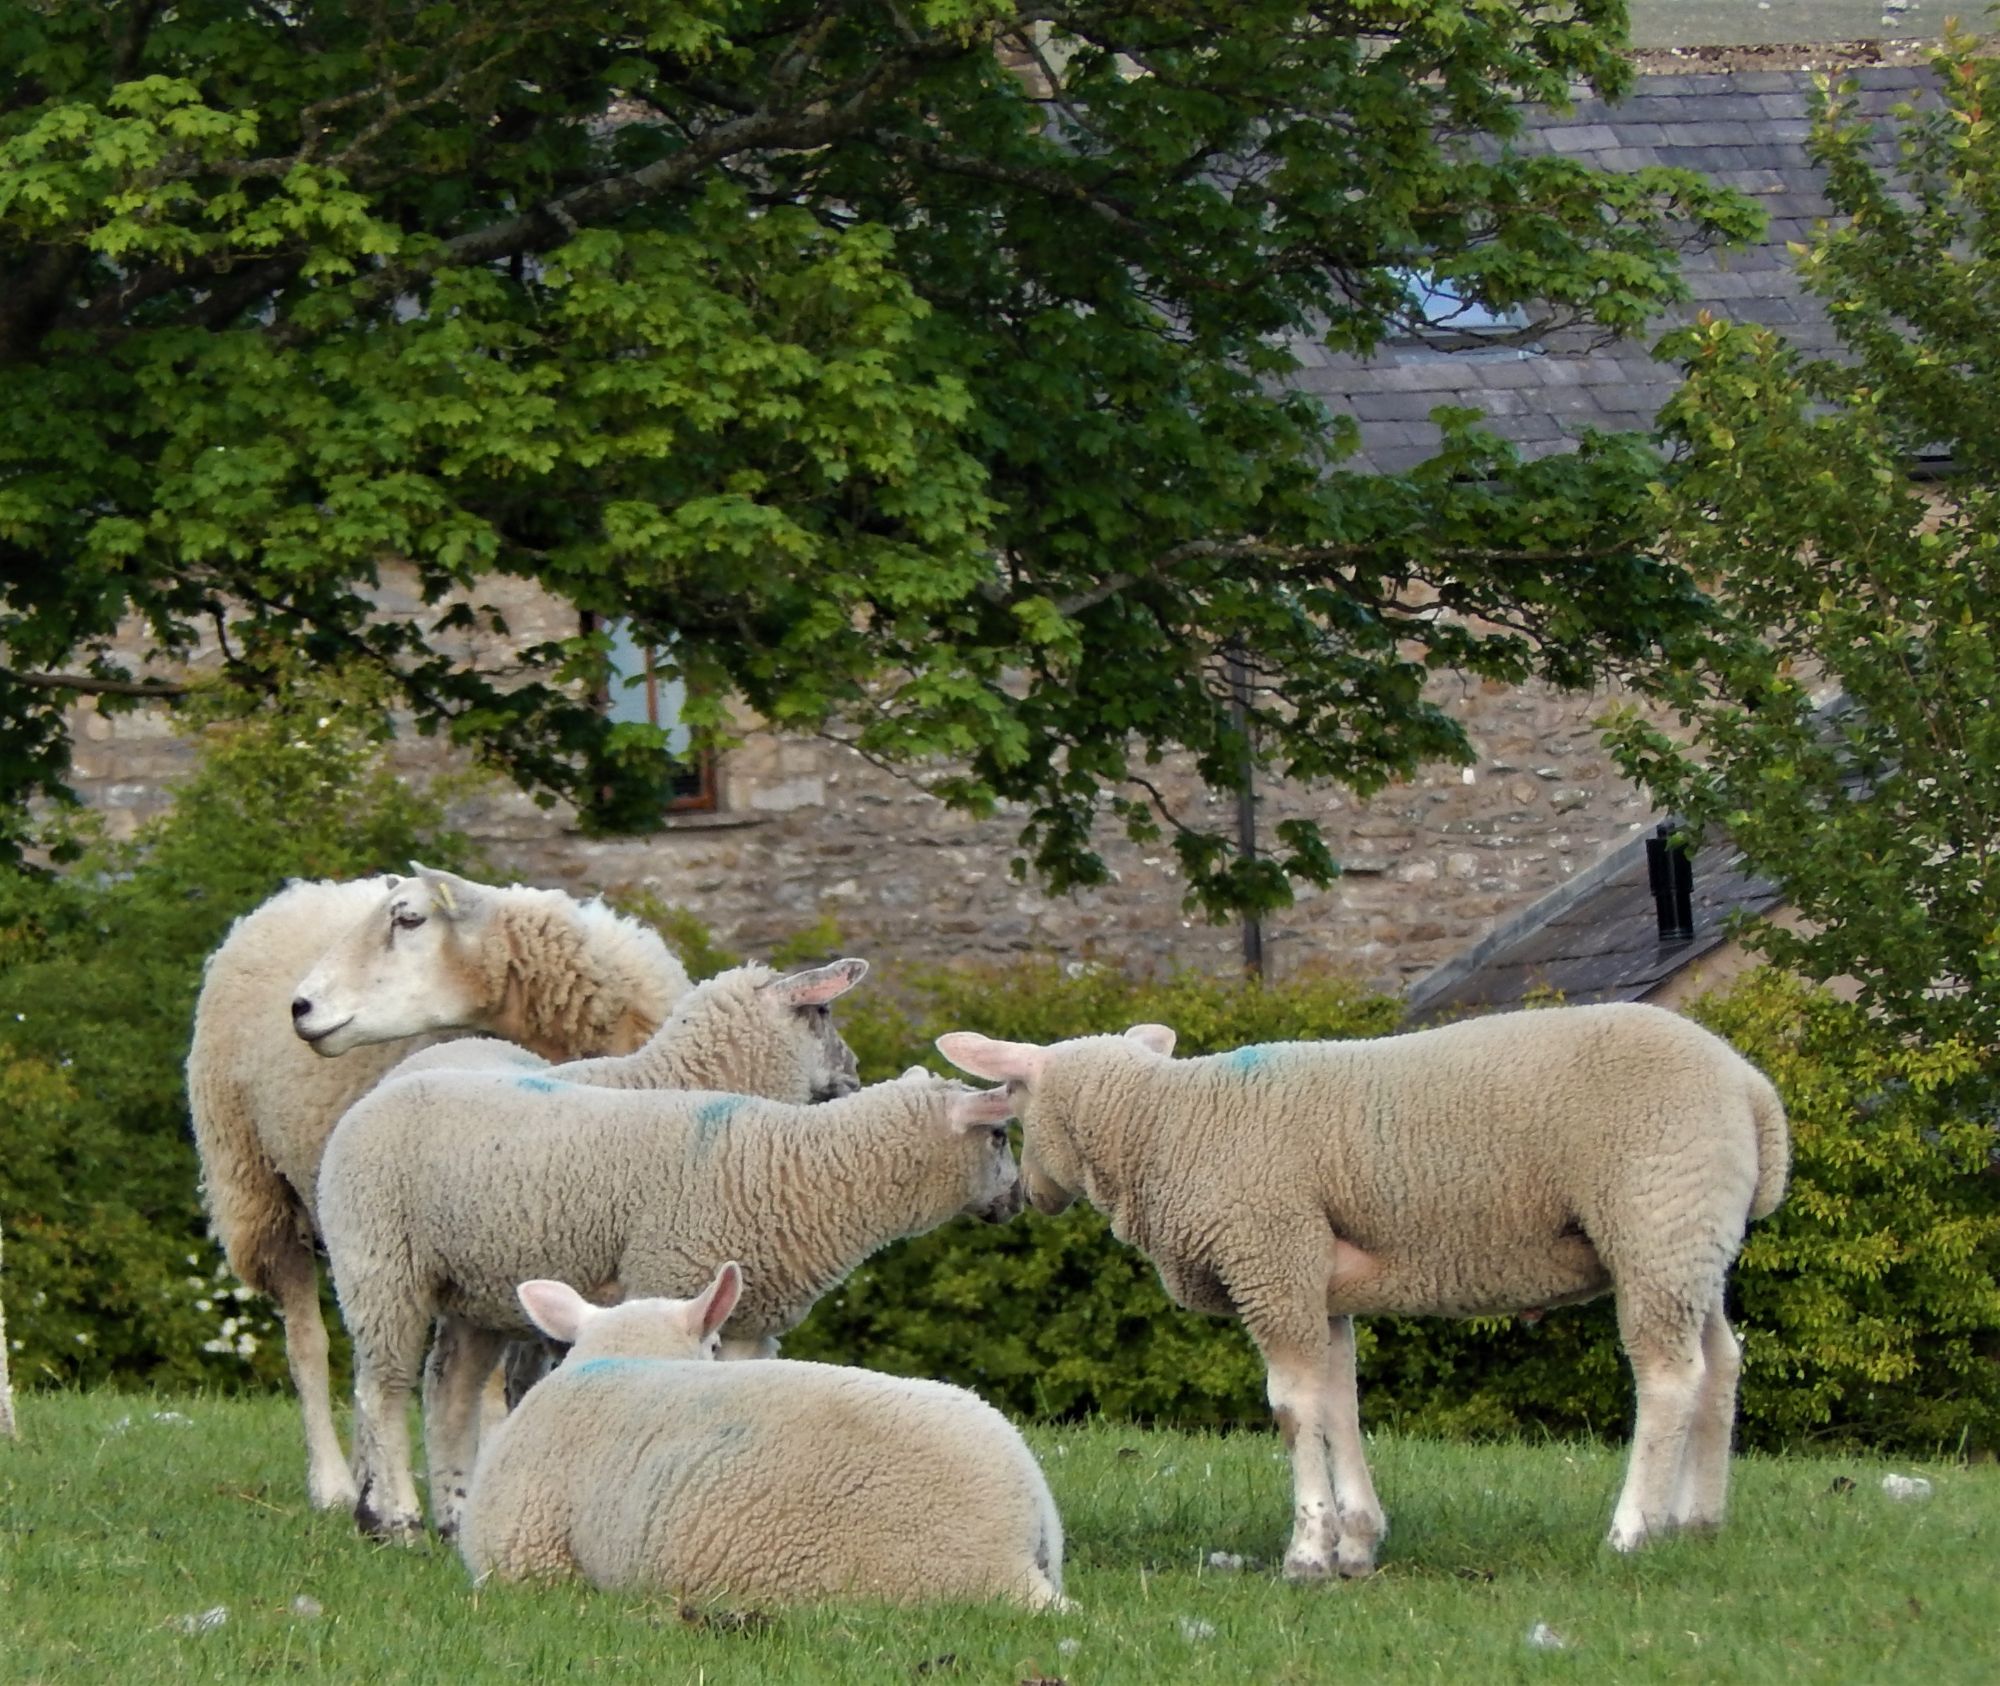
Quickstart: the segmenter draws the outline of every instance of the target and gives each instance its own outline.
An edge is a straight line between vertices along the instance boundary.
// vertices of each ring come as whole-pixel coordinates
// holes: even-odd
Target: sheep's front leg
[[[1366,1460],[1359,1419],[1355,1340],[1352,1318],[1343,1316],[1329,1320],[1330,1346],[1326,1371],[1327,1441],[1331,1455],[1333,1490],[1339,1526],[1337,1561],[1340,1575],[1352,1578],[1373,1574],[1379,1544],[1388,1525],[1374,1488]]]
[[[1326,1442],[1329,1413],[1327,1340],[1282,1344],[1258,1341],[1267,1363],[1267,1394],[1279,1432],[1291,1458],[1294,1487],[1294,1526],[1284,1561],[1285,1578],[1295,1581],[1317,1581],[1330,1577],[1335,1569],[1337,1508],[1329,1476]]]
[[[424,1373],[423,1416],[429,1486],[434,1523],[442,1537],[453,1538],[461,1525],[476,1449],[485,1386],[506,1339],[454,1317],[440,1318]]]

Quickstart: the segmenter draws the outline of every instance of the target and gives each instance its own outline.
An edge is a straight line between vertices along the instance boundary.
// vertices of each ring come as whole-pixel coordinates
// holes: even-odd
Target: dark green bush
[[[396,778],[381,757],[387,721],[367,691],[328,680],[306,685],[275,711],[235,714],[215,706],[189,718],[204,750],[170,812],[126,843],[110,842],[86,820],[56,822],[47,837],[73,860],[61,873],[13,872],[0,879],[0,1116],[7,1120],[0,1162],[0,1219],[7,1231],[5,1298],[17,1383],[269,1384],[284,1372],[268,1305],[235,1286],[204,1230],[182,1073],[202,964],[235,919],[296,876],[346,877],[396,867],[414,854],[450,865],[463,859],[462,843],[444,827],[439,804]]]

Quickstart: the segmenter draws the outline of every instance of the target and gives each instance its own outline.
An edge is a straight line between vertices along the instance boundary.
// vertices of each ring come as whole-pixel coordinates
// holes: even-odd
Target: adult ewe
[[[532,1319],[554,1339],[574,1343],[568,1360],[496,1432],[480,1455],[462,1537],[463,1556],[477,1581],[581,1575],[600,1587],[666,1588],[683,1597],[807,1598],[847,1594],[895,1601],[1006,1598],[1036,1609],[1062,1605],[1062,1528],[1043,1474],[1017,1431],[994,1409],[963,1388],[836,1366],[782,1361],[737,1366],[707,1362],[740,1288],[738,1266],[728,1262],[695,1300],[647,1299],[599,1310],[560,1281],[527,1281],[517,1291]]]
[[[1268,1364],[1268,1397],[1292,1458],[1297,1509],[1284,1570],[1296,1581],[1370,1573],[1386,1524],[1365,1464],[1356,1397],[1353,1315],[1501,1315],[1615,1293],[1622,1338],[1637,1381],[1637,1430],[1609,1541],[1627,1551],[1666,1528],[1718,1525],[1723,1512],[1740,1355],[1723,1310],[1724,1281],[1749,1219],[1770,1213],[1781,1199],[1790,1159],[1784,1114],[1774,1087],[1722,1040],[1669,1012],[1633,1004],[1509,1013],[1376,1041],[1276,1043],[1183,1062],[1169,1059],[1175,1033],[1160,1025],[1040,1047],[960,1032],[939,1037],[938,1048],[964,1071],[1009,1084],[1023,1124],[1023,1180],[1037,1209],[1059,1213],[1081,1192],[1109,1216],[1114,1234],[1148,1254],[1179,1304],[1242,1319]]]
[[[334,1431],[315,1253],[317,1173],[324,1144],[342,1113],[423,1040],[464,1030],[492,1031],[555,1059],[634,1051],[644,1042],[688,985],[685,971],[653,931],[635,921],[556,891],[483,885],[419,866],[412,877],[293,884],[238,921],[206,964],[187,1065],[187,1084],[207,1209],[231,1266],[246,1284],[276,1299],[286,1330],[287,1357],[306,1427],[309,1499],[316,1508],[351,1507],[356,1491]]]

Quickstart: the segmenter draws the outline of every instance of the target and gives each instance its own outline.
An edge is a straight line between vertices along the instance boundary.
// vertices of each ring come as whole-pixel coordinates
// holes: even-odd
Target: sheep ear
[[[961,1131],[997,1124],[1015,1116],[1017,1104],[1006,1088],[992,1090],[954,1093],[949,1103],[948,1120],[954,1128]]]
[[[824,966],[773,979],[759,987],[772,993],[775,999],[794,1007],[823,1006],[858,984],[869,970],[869,962],[858,958],[844,958]]]
[[[1178,1034],[1169,1026],[1153,1023],[1143,1023],[1130,1026],[1123,1035],[1158,1055],[1169,1056],[1173,1053]]]
[[[948,1061],[970,1074],[992,1081],[1019,1081],[1032,1083],[1039,1077],[1046,1062],[1047,1050],[1031,1044],[1001,1041],[973,1032],[949,1032],[936,1038],[936,1046]]]
[[[921,1064],[913,1064],[905,1069],[895,1081],[905,1082],[921,1078],[929,1078],[933,1076],[928,1067]]]
[[[429,868],[412,860],[412,869],[431,894],[434,907],[448,919],[460,920],[478,912],[484,899],[484,888],[446,870]]]
[[[728,1261],[721,1266],[715,1278],[703,1293],[687,1304],[686,1314],[690,1327],[696,1329],[697,1339],[704,1339],[721,1326],[735,1309],[741,1290],[741,1266],[734,1261]]]
[[[518,1284],[517,1294],[531,1321],[546,1334],[561,1343],[574,1344],[584,1324],[598,1314],[600,1308],[593,1306],[568,1284],[556,1280],[536,1279]]]

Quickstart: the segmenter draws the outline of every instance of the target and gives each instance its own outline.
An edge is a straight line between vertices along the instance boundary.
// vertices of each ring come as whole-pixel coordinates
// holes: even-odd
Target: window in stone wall
[[[706,752],[690,755],[691,731],[681,718],[686,695],[684,680],[663,670],[654,648],[637,643],[628,621],[608,618],[600,623],[610,637],[612,676],[601,703],[611,721],[654,724],[665,731],[672,760],[665,765],[665,809],[669,812],[713,811],[718,805],[714,757]]]

